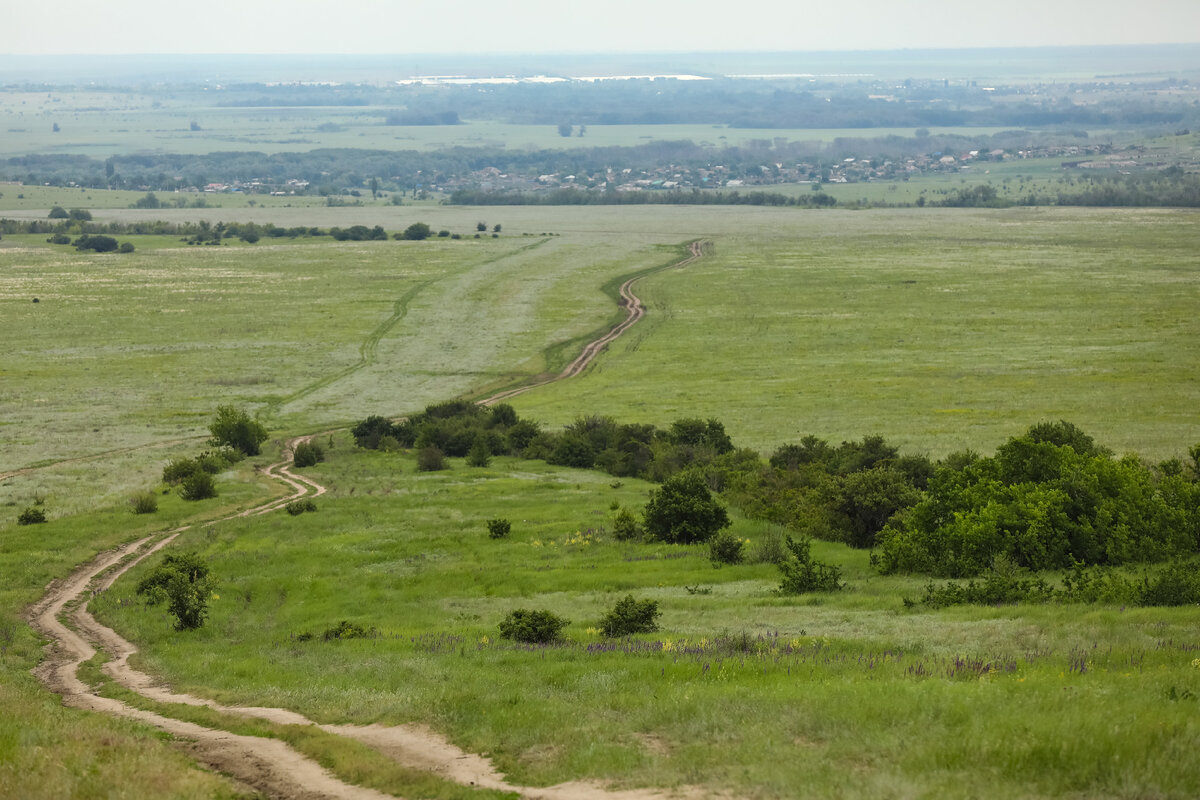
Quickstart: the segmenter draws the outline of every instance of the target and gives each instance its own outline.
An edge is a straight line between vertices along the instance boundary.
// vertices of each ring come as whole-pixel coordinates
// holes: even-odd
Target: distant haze
[[[51,3],[6,2],[0,48],[2,54],[124,54],[327,53],[350,54],[539,53],[636,53],[863,50],[1178,43],[1200,41],[1200,0],[1011,0],[1001,3],[950,3],[945,0],[854,0],[816,3],[803,0],[608,0],[590,3],[537,0],[343,0],[334,4],[323,0],[213,0],[199,5],[163,3],[159,0],[115,0],[99,5],[79,0],[57,0]]]

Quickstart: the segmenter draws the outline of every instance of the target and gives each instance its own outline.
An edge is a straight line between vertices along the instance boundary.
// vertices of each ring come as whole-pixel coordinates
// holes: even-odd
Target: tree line
[[[1190,449],[1186,457],[1152,464],[1131,455],[1119,458],[1067,421],[1040,423],[1001,445],[991,457],[964,450],[936,461],[921,455],[905,455],[878,435],[834,445],[813,435],[779,447],[766,460],[754,450],[736,447],[717,419],[679,419],[665,429],[598,416],[580,418],[556,432],[521,417],[506,403],[488,409],[465,400],[432,405],[423,412],[396,422],[376,415],[361,421],[351,430],[358,446],[371,449],[416,448],[450,456],[510,455],[660,482],[699,482],[751,518],[771,521],[806,536],[872,550],[872,561],[880,571],[963,577],[980,576],[1000,558],[1029,570],[1062,570],[1077,565],[1112,565],[1161,560],[1200,553],[1200,443]]]

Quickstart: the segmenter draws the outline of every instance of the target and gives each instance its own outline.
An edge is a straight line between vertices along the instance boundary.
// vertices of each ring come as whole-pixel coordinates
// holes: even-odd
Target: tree
[[[500,636],[524,643],[543,644],[553,642],[560,638],[562,628],[570,624],[568,620],[561,618],[547,610],[515,609],[499,624]]]
[[[479,232],[484,232],[487,230],[487,226],[486,222],[481,221],[477,222],[476,229]]]
[[[645,528],[650,537],[671,543],[691,543],[708,541],[720,530],[730,526],[731,522],[725,509],[712,496],[701,474],[694,470],[687,470],[667,479],[658,490],[652,490],[643,515]]]
[[[167,555],[151,573],[139,583],[136,592],[140,595],[146,595],[148,605],[154,605],[164,600],[168,601],[168,610],[176,617],[175,630],[189,630],[201,627],[207,614],[207,604],[213,589],[208,566],[196,553],[184,553],[179,555]]]
[[[245,411],[231,406],[220,406],[214,419],[208,428],[212,436],[210,443],[214,446],[228,446],[248,456],[258,455],[261,451],[260,446],[262,442],[269,438],[269,434],[259,422],[251,419]]]
[[[497,233],[501,232],[502,228],[502,224],[498,223],[493,226],[493,233]]]
[[[54,219],[69,219],[69,213],[63,207],[55,205],[50,211],[47,218]]]
[[[123,253],[131,253],[135,251],[135,247],[133,243],[127,241],[120,244],[118,248],[118,252]]]
[[[573,126],[570,123],[564,122],[557,125],[558,134],[562,137],[566,138],[572,135]]]

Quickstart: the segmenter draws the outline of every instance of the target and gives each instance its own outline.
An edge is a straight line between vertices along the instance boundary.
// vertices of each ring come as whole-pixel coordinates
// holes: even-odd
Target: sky
[[[864,50],[1071,45],[1182,43],[1200,42],[1200,0],[1013,0],[959,3],[942,0],[604,0],[590,3],[543,0],[206,0],[202,3],[174,3],[161,0],[54,0],[50,2],[0,0],[0,54],[285,53],[390,54],[427,53],[553,53]]]

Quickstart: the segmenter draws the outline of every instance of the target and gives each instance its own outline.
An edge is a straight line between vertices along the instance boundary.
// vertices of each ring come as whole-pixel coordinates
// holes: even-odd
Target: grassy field
[[[1199,244],[1193,213],[1015,209],[1003,212],[876,212],[770,215],[779,226],[774,235],[753,231],[714,238],[713,254],[682,272],[663,272],[638,284],[652,314],[581,379],[536,389],[513,402],[524,414],[562,424],[589,412],[660,424],[687,415],[719,417],[737,442],[766,450],[809,433],[836,440],[876,432],[937,456],[966,447],[987,451],[1036,420],[1068,418],[1117,449],[1159,458],[1178,455],[1200,436],[1194,413],[1200,394],[1198,328],[1191,310],[1200,300],[1195,250]]]
[[[711,241],[709,255],[684,270],[661,270],[637,284],[651,313],[581,377],[515,398],[520,414],[556,425],[593,412],[662,425],[682,416],[719,417],[739,444],[766,450],[809,433],[836,440],[873,433],[936,456],[967,446],[986,452],[1039,419],[1069,418],[1106,445],[1163,459],[1198,441],[1197,237],[1194,212],[1065,209],[833,211],[757,208],[505,208],[407,207],[136,210],[95,206],[98,221],[250,219],[287,226],[381,225],[394,232],[415,221],[470,235],[478,221],[504,225],[500,238],[356,243],[315,240],[199,248],[161,237],[136,237],[132,255],[85,255],[29,235],[0,239],[0,377],[0,472],[85,456],[0,481],[0,564],[11,579],[0,594],[0,698],[18,724],[0,734],[0,790],[18,797],[92,796],[119,784],[129,796],[219,796],[236,790],[186,766],[142,728],[62,709],[29,676],[39,645],[19,615],[49,581],[104,547],[272,495],[251,462],[219,478],[220,500],[190,505],[168,495],[151,521],[128,513],[125,498],[154,484],[168,456],[199,450],[214,406],[229,401],[261,414],[275,435],[331,429],[372,413],[396,414],[554,370],[617,311],[602,288],[622,276],[677,260],[686,241]],[[591,776],[641,786],[705,785],[743,796],[1196,796],[1197,696],[1197,611],[1040,606],[905,612],[901,598],[922,593],[924,580],[875,576],[864,553],[818,542],[816,557],[843,565],[851,588],[834,598],[779,598],[775,568],[762,563],[714,570],[702,549],[616,543],[605,535],[614,503],[640,507],[649,484],[498,458],[493,467],[417,475],[410,455],[355,452],[341,433],[316,475],[333,489],[316,514],[201,525],[179,542],[208,556],[221,584],[208,627],[177,637],[161,614],[129,602],[135,574],[93,605],[146,650],[141,664],[181,688],[229,701],[290,707],[325,721],[422,721],[530,784]],[[594,629],[604,611],[628,591],[662,602],[664,630],[627,647],[606,647]],[[518,605],[550,607],[573,620],[564,647],[526,650],[495,641],[498,619]],[[334,643],[294,641],[347,618],[379,627],[381,638]],[[51,523],[17,528],[16,513],[43,497]],[[514,522],[511,541],[488,541],[482,522],[501,515]],[[770,531],[738,518],[734,531],[757,543]],[[447,796],[445,787],[427,786],[405,796]]]
[[[323,722],[428,724],[471,752],[488,753],[511,780],[536,785],[586,777],[631,786],[698,786],[740,797],[913,797],[950,793],[978,797],[1190,797],[1200,790],[1192,756],[1200,740],[1197,610],[1037,607],[904,611],[902,598],[920,595],[924,579],[874,576],[865,553],[818,542],[816,557],[842,565],[850,586],[834,597],[778,597],[776,568],[764,563],[713,569],[704,547],[617,543],[604,532],[614,503],[639,507],[649,485],[631,479],[615,489],[608,476],[501,458],[482,470],[454,460],[446,473],[422,474],[408,455],[356,452],[344,434],[312,475],[332,488],[316,514],[227,523],[187,532],[178,547],[202,552],[221,582],[209,625],[184,637],[174,633],[163,611],[143,606],[133,594],[134,574],[92,606],[146,648],[137,662],[175,687],[230,703],[284,706]],[[552,609],[572,620],[562,646],[521,647],[497,638],[497,624],[517,607]],[[616,600],[629,592],[661,603],[661,631],[611,643],[598,634],[600,619]],[[379,629],[377,639],[323,642],[320,633],[344,619]],[[490,540],[484,522],[496,516],[513,521],[510,539]],[[734,532],[758,544],[769,532],[758,523],[736,520]]]

